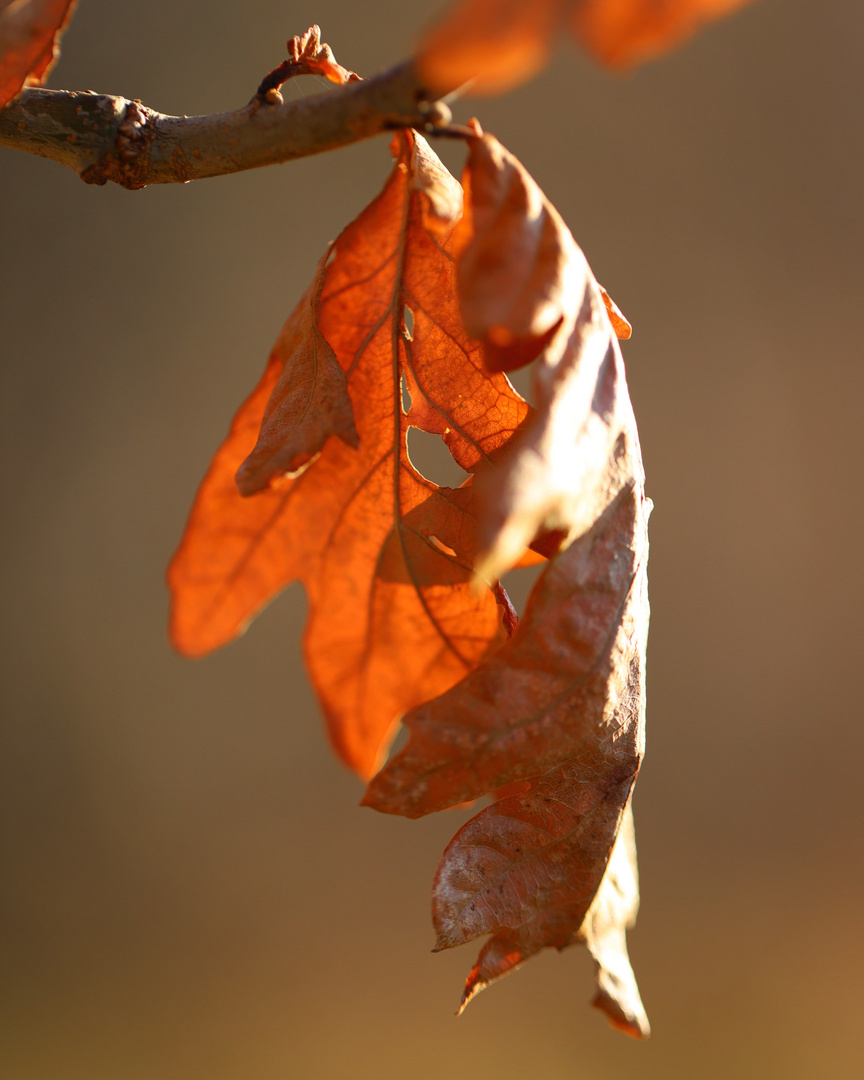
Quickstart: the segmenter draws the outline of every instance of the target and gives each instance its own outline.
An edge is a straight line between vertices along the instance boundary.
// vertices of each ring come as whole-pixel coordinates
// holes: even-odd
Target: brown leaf
[[[639,447],[620,354],[600,289],[572,238],[518,163],[488,137],[473,146],[468,170],[473,194],[477,171],[491,170],[490,190],[507,191],[517,184],[525,196],[495,200],[506,233],[526,258],[517,220],[529,236],[544,235],[544,257],[507,273],[508,250],[501,251],[501,278],[515,311],[522,281],[532,281],[539,309],[554,295],[560,326],[534,366],[539,411],[504,454],[501,468],[487,485],[487,511],[493,519],[493,544],[485,562],[493,574],[513,563],[538,530],[558,528],[561,547],[539,578],[514,636],[451,690],[405,715],[410,741],[370,783],[364,802],[380,810],[415,817],[472,800],[510,784],[525,786],[479,813],[459,831],[441,858],[433,893],[433,916],[440,950],[491,934],[468,978],[462,1003],[545,947],[564,948],[579,941],[587,943],[598,964],[598,1002],[616,1024],[634,1034],[647,1034],[647,1024],[626,954],[624,933],[636,912],[635,848],[631,865],[626,839],[616,846],[644,749],[644,668],[648,623],[646,570],[648,512]],[[574,261],[579,288],[560,286],[573,270]],[[525,288],[523,310],[531,313],[532,288]],[[506,180],[496,188],[495,168]]]
[[[370,783],[364,802],[374,808],[414,817],[475,798],[504,784],[527,779],[528,791],[497,802],[473,818],[457,833],[440,862],[433,893],[433,916],[440,950],[488,933],[492,933],[467,981],[463,1002],[543,948],[572,945],[590,910],[597,916],[583,933],[606,973],[621,968],[613,959],[617,933],[630,923],[633,912],[596,899],[644,751],[644,653],[648,626],[646,504],[639,484],[624,486],[596,526],[552,561],[539,580],[514,637],[450,691],[405,716],[411,740]]]
[[[254,487],[269,480],[275,484],[244,500],[234,489],[233,474],[251,448],[267,397],[286,357],[273,354],[262,384],[241,410],[200,491],[182,543],[168,574],[173,593],[172,640],[181,652],[197,656],[230,640],[279,589],[296,578],[304,581],[310,612],[304,642],[308,669],[322,703],[335,749],[346,763],[366,778],[375,771],[401,712],[449,688],[506,638],[504,611],[494,590],[475,591],[470,583],[476,555],[473,487],[440,488],[416,472],[407,455],[406,436],[409,425],[442,434],[458,462],[471,471],[494,458],[528,413],[526,405],[503,376],[487,376],[477,346],[463,331],[456,302],[453,254],[460,243],[461,190],[421,138],[398,141],[398,161],[382,193],[336,241],[318,302],[318,328],[345,373],[359,441],[357,450],[338,439],[326,439],[316,462],[294,479],[283,479],[286,462],[278,445],[279,415],[274,409],[264,456],[255,459]],[[403,412],[401,378],[404,374],[412,399],[409,414]],[[406,308],[413,312],[413,332],[406,330]]]
[[[601,61],[614,66],[637,62],[661,53],[692,34],[703,22],[728,14],[749,0],[536,0],[531,4],[521,0],[463,0],[422,39],[419,52],[420,74],[430,88],[445,92],[470,81],[472,93],[495,94],[511,88],[536,74],[545,65],[554,43],[567,30]]]
[[[236,479],[241,495],[251,495],[279,477],[295,475],[312,461],[330,435],[336,435],[348,445],[356,448],[358,441],[345,374],[334,353],[318,327],[318,317],[329,252],[320,262],[314,283],[287,321],[271,356],[283,368],[264,412],[257,444],[238,470]]]
[[[438,936],[436,951],[456,946],[483,935],[491,933],[466,981],[460,1012],[477,993],[546,947],[567,948],[582,924],[602,880],[634,779],[633,763],[624,756],[618,769],[598,752],[559,768],[532,784],[528,794],[494,803],[460,829],[441,859],[433,888],[433,920]]]
[[[0,0],[0,108],[6,105],[26,85],[37,85],[43,81],[59,55],[59,39],[75,7],[78,0]]]
[[[403,718],[411,734],[409,742],[370,783],[363,803],[385,812],[417,817],[475,799],[504,785],[537,776],[571,759],[583,756],[598,739],[637,718],[619,713],[640,705],[631,688],[647,632],[647,607],[642,579],[647,551],[641,492],[631,484],[623,488],[596,526],[549,563],[536,584],[513,638],[444,696],[415,708]]]
[[[460,260],[458,278],[461,309],[467,331],[484,342],[486,365],[489,370],[510,370],[533,361],[548,344],[573,300],[583,294],[588,267],[562,220],[522,165],[490,135],[471,140],[463,184],[470,206],[473,228],[472,238]]]
[[[625,428],[635,431],[621,355],[600,287],[567,227],[522,165],[489,134],[472,141],[466,172],[466,187],[471,193],[475,231],[461,261],[458,281],[467,326],[485,341],[485,354],[495,368],[510,368],[524,361],[525,354],[543,350],[532,371],[537,414],[512,447],[503,468],[488,476],[483,486],[485,511],[481,519],[480,541],[485,553],[478,566],[478,576],[494,579],[515,564],[539,533],[555,533],[564,545],[592,525],[624,479],[608,468],[620,458],[615,449]],[[490,327],[498,333],[498,344],[489,345]],[[486,288],[491,277],[496,288]]]
[[[626,943],[626,930],[634,925],[639,905],[639,889],[632,805],[628,804],[603,880],[577,936],[579,941],[586,943],[595,961],[597,989],[593,1004],[604,1013],[615,1028],[635,1038],[647,1037],[650,1033],[650,1027],[630,963]]]

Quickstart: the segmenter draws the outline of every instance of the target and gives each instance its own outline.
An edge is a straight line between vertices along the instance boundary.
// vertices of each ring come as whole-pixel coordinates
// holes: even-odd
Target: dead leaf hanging
[[[339,236],[281,335],[259,386],[240,411],[203,484],[169,576],[173,591],[172,638],[180,650],[196,656],[231,639],[280,587],[299,578],[310,598],[305,654],[337,754],[363,777],[373,775],[403,712],[411,739],[368,785],[366,806],[414,817],[509,788],[509,792],[460,829],[441,859],[434,886],[433,917],[441,950],[490,934],[466,983],[463,1001],[543,948],[586,943],[597,963],[598,1003],[621,1028],[642,1036],[649,1031],[623,939],[639,902],[628,806],[644,750],[644,655],[647,632],[647,503],[637,437],[616,333],[628,326],[597,284],[566,226],[521,165],[489,135],[472,139],[465,181],[472,200],[463,217],[461,190],[419,136],[396,138],[397,165],[379,197]],[[472,476],[458,489],[439,487],[419,474],[408,459],[408,427],[441,435],[455,460]],[[496,578],[520,560],[531,543],[551,556],[519,625]],[[533,414],[501,373],[532,358],[537,410]],[[480,341],[466,334],[461,311]],[[478,573],[494,583],[476,588]]]
[[[644,751],[644,662],[648,623],[646,571],[648,512],[639,447],[616,337],[601,292],[568,231],[521,166],[488,135],[472,143],[467,170],[473,205],[495,192],[492,214],[473,214],[478,231],[465,249],[459,279],[461,295],[472,300],[473,246],[488,245],[496,227],[517,240],[501,252],[498,281],[511,302],[499,310],[531,329],[532,312],[553,310],[545,317],[557,328],[535,364],[538,412],[509,446],[498,471],[488,481],[484,511],[492,540],[483,563],[492,576],[509,567],[538,532],[556,528],[562,548],[542,573],[514,636],[450,691],[406,714],[409,742],[370,783],[364,802],[380,810],[414,817],[463,803],[521,781],[527,787],[481,811],[458,832],[440,860],[433,895],[433,915],[440,949],[492,934],[467,980],[462,1002],[542,949],[586,942],[597,960],[598,1003],[618,1026],[640,1036],[649,1030],[626,955],[624,932],[635,916],[635,861],[611,863]],[[512,349],[521,355],[528,335],[513,334]],[[519,252],[518,265],[509,273],[508,252]],[[495,364],[509,365],[505,344]],[[525,259],[533,237],[538,257]],[[633,889],[622,887],[630,865]],[[487,310],[499,311],[492,296]]]
[[[397,140],[398,161],[382,193],[336,241],[317,304],[317,327],[345,374],[359,443],[356,449],[341,439],[326,439],[315,462],[293,480],[283,474],[297,462],[293,427],[282,428],[279,402],[272,398],[259,445],[253,452],[254,432],[264,416],[266,399],[284,369],[278,394],[287,400],[307,381],[308,370],[298,361],[296,328],[306,317],[296,312],[285,329],[261,385],[241,410],[198,495],[184,539],[168,574],[173,593],[172,640],[181,652],[198,656],[232,639],[280,588],[298,578],[304,583],[310,606],[304,645],[308,668],[324,710],[332,743],[342,759],[365,778],[375,772],[400,714],[454,684],[507,636],[499,590],[474,591],[471,582],[476,555],[473,486],[441,489],[416,472],[407,456],[406,436],[409,425],[442,434],[457,461],[469,472],[492,460],[527,415],[527,406],[503,377],[485,374],[478,346],[462,330],[455,293],[454,264],[462,192],[421,138]],[[252,451],[241,478],[245,491],[271,484],[246,500],[235,491],[234,473]],[[412,395],[409,413],[402,411],[402,374]],[[405,308],[413,313],[413,331],[406,330]],[[318,436],[300,454],[317,453]],[[311,410],[321,420],[321,405]]]

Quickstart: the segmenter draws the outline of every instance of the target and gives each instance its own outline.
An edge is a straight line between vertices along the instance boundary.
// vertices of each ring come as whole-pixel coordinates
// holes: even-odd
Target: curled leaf
[[[471,191],[475,229],[460,265],[460,296],[468,325],[486,339],[485,354],[496,368],[516,367],[529,354],[540,352],[532,374],[537,413],[510,449],[502,469],[487,477],[482,488],[485,509],[479,529],[484,554],[478,566],[478,576],[494,579],[514,565],[539,533],[555,534],[563,547],[592,525],[626,477],[620,474],[622,432],[635,429],[619,347],[602,292],[567,227],[522,165],[489,134],[473,140],[466,170],[466,187]],[[498,332],[498,344],[488,345],[490,327]]]
[[[524,167],[490,135],[471,140],[463,184],[470,201],[473,235],[460,261],[458,278],[461,309],[467,331],[483,341],[488,370],[510,370],[533,361],[545,348],[570,307],[583,293],[589,268],[563,222]]]
[[[239,413],[203,484],[168,577],[173,591],[172,638],[179,650],[196,656],[230,639],[280,587],[299,578],[308,593],[305,657],[338,755],[364,778],[376,771],[402,713],[411,735],[407,744],[371,781],[364,802],[380,810],[414,817],[490,794],[497,800],[458,831],[441,858],[432,895],[438,949],[490,935],[466,983],[463,1002],[543,948],[585,943],[597,960],[598,1004],[630,1034],[647,1034],[647,1023],[627,956],[624,934],[635,916],[638,893],[628,805],[644,751],[644,662],[647,631],[647,514],[638,442],[610,306],[563,222],[519,163],[491,138],[477,136],[466,175],[474,212],[463,215],[461,190],[421,138],[405,132],[394,140],[396,165],[380,196],[340,235],[278,341],[261,382]],[[407,453],[409,427],[440,435],[457,463],[471,475],[459,488],[440,487],[418,472]],[[496,576],[511,565],[525,563],[528,544],[547,562],[520,624]],[[533,357],[538,410],[530,410],[501,371]],[[483,344],[465,332],[457,293],[457,265],[462,307]]]
[[[538,547],[555,537],[550,560],[536,584],[514,636],[448,692],[405,715],[410,741],[369,784],[364,802],[382,811],[416,817],[505,789],[512,792],[479,813],[456,834],[441,858],[432,894],[438,950],[490,934],[467,980],[461,1004],[544,948],[587,943],[598,965],[598,1003],[616,1024],[633,1034],[647,1034],[647,1021],[626,956],[624,934],[636,912],[635,849],[628,848],[629,801],[644,751],[644,668],[649,614],[646,577],[648,512],[639,447],[620,354],[602,293],[568,231],[523,169],[487,135],[476,143],[468,168],[472,195],[478,171],[488,191],[505,193],[486,220],[501,221],[516,250],[545,253],[502,275],[513,310],[540,312],[553,296],[553,335],[534,365],[538,410],[502,455],[501,468],[485,480],[485,512],[492,540],[482,565],[493,575],[516,562],[524,545],[540,533]],[[462,259],[471,286],[471,249],[487,237],[478,225]],[[506,270],[510,255],[503,249],[500,259]],[[507,200],[515,184],[520,197]]]

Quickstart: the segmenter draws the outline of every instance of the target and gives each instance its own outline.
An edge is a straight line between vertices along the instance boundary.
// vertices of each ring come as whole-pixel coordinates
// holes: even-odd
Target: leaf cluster
[[[520,163],[494,139],[474,127],[461,187],[420,135],[405,133],[393,139],[394,168],[380,195],[343,231],[320,262],[313,283],[282,331],[260,383],[242,407],[203,484],[169,576],[173,596],[172,641],[186,655],[199,655],[233,638],[280,587],[300,579],[308,594],[305,658],[337,755],[370,784],[363,803],[383,811],[415,817],[507,790],[457,833],[440,862],[432,897],[438,949],[492,934],[466,984],[463,1001],[544,947],[586,942],[598,962],[599,1002],[624,1029],[643,1035],[648,1027],[626,956],[622,930],[636,915],[636,875],[628,807],[643,750],[647,513],[638,443],[620,352],[607,301],[564,223]],[[458,488],[439,487],[415,468],[407,451],[409,427],[439,435],[469,478]],[[535,560],[547,562],[520,623],[499,579],[509,568]],[[533,363],[534,409],[515,391],[505,372]],[[412,736],[404,750],[383,764],[400,716]]]
[[[200,656],[232,640],[281,588],[300,580],[309,600],[304,652],[335,753],[367,783],[364,805],[413,818],[487,797],[492,801],[459,829],[440,859],[432,892],[438,951],[487,937],[463,990],[462,1007],[479,991],[544,948],[586,944],[596,962],[596,1003],[619,1029],[638,1037],[650,1031],[624,941],[639,906],[631,795],[644,753],[647,525],[650,508],[619,342],[631,328],[597,280],[564,222],[520,162],[474,121],[452,132],[467,141],[467,161],[460,185],[417,131],[401,130],[392,139],[393,168],[380,194],[330,245],[271,352],[262,378],[241,407],[203,482],[169,573],[172,643],[183,655]],[[451,86],[470,79],[486,94],[520,82],[542,65],[559,30],[569,30],[607,64],[628,62],[667,47],[705,18],[738,6],[744,0],[540,0],[465,0],[421,44],[417,61],[428,86]],[[46,74],[75,0],[28,0],[0,7],[0,106]],[[289,42],[289,58],[260,83],[259,100],[277,105],[285,78],[314,72],[341,86],[360,77],[340,66],[315,27]],[[409,428],[439,436],[468,479],[458,487],[439,486],[415,467],[407,449]],[[520,621],[500,580],[510,568],[544,564]],[[507,372],[531,365],[532,406],[514,389]],[[410,733],[403,750],[386,760],[400,720]],[[434,125],[445,130],[450,118],[441,105]]]

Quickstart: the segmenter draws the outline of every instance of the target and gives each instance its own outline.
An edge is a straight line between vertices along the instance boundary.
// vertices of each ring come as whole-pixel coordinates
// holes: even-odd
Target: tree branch
[[[406,62],[370,79],[297,101],[278,103],[259,96],[235,112],[190,117],[167,116],[128,99],[85,92],[26,89],[0,113],[0,145],[46,157],[73,168],[85,182],[103,184],[110,180],[131,189],[162,183],[175,183],[237,172],[315,154],[364,139],[389,129],[446,124],[450,113],[443,105],[426,105],[427,93],[419,82],[413,62]]]

